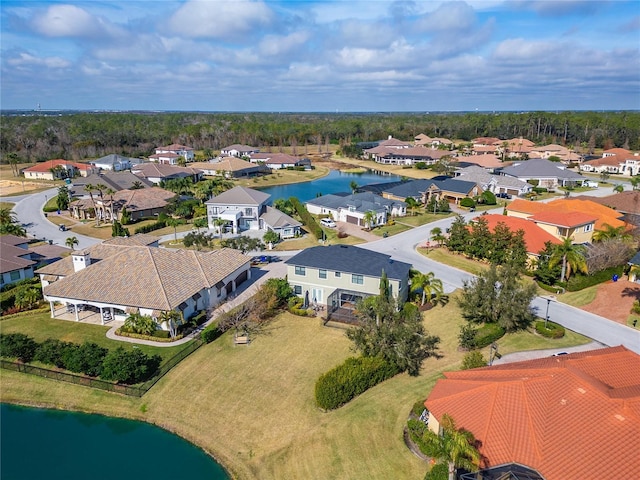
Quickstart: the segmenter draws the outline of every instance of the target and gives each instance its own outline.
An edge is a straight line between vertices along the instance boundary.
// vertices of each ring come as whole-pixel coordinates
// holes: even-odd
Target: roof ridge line
[[[204,270],[202,265],[198,254],[197,256],[195,251],[190,251],[193,257],[199,268],[201,274],[204,280],[204,283],[209,286],[207,287],[209,288],[212,286],[209,281]]]
[[[150,247],[147,247],[146,250],[151,259],[151,262],[154,268],[158,281],[160,285],[160,289],[165,300],[166,304],[171,311],[171,304],[168,297],[167,293],[159,273],[157,264],[156,263],[154,255]]]

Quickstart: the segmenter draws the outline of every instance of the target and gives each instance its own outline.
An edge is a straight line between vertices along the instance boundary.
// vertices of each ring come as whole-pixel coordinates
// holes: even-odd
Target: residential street
[[[453,218],[447,218],[389,237],[376,240],[359,246],[374,251],[391,255],[394,259],[412,264],[416,269],[426,272],[430,271],[443,281],[445,292],[449,293],[462,286],[464,280],[473,278],[471,274],[446,265],[435,262],[417,253],[416,246],[429,240],[431,229],[437,227],[445,230],[453,223]],[[549,315],[551,320],[608,346],[622,345],[640,354],[640,331],[556,301],[549,305]],[[3,200],[16,202],[15,211],[20,222],[24,224],[30,236],[52,240],[54,244],[63,245],[69,234],[58,230],[57,226],[46,219],[41,210],[47,199],[58,192],[55,188],[47,191],[25,196],[3,198]],[[85,248],[100,242],[100,240],[73,233],[79,241],[79,248]],[[538,310],[539,315],[544,316],[548,302],[544,299],[539,297],[534,300],[533,304]],[[604,188],[588,192],[601,197],[601,192],[612,191]],[[273,252],[279,256],[288,257],[293,252]],[[468,213],[463,216],[469,220],[480,213]],[[502,213],[501,206],[489,213]]]

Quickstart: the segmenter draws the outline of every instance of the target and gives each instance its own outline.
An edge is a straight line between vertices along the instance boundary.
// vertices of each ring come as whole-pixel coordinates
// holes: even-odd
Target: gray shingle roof
[[[303,224],[277,209],[269,206],[267,206],[265,212],[260,217],[266,224],[273,228],[294,227],[300,226]]]
[[[525,178],[548,177],[569,180],[585,180],[585,177],[575,172],[563,168],[556,162],[552,162],[545,159],[531,159],[515,165],[502,169],[502,172],[506,175]]]
[[[253,189],[245,187],[237,186],[218,195],[205,202],[207,204],[241,205],[258,205],[264,203],[270,198],[269,194]]]
[[[334,245],[326,247],[319,246],[306,249],[285,262],[287,264],[312,268],[317,268],[362,275],[373,277],[380,277],[384,269],[389,279],[402,280],[407,279],[411,265],[407,263],[393,260],[391,256],[352,246],[342,245]]]
[[[354,194],[337,194],[325,195],[318,197],[306,202],[308,204],[317,205],[332,209],[345,208],[353,206],[357,212],[377,211],[384,211],[386,206],[390,209],[396,206],[401,206],[405,203],[395,200],[386,199],[374,193],[366,191]]]

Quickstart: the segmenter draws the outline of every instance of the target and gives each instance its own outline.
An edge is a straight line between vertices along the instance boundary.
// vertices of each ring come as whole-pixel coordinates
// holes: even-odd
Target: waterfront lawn
[[[326,176],[329,172],[329,168],[322,166],[314,166],[316,167],[312,170],[307,170],[303,171],[282,169],[268,175],[234,180],[235,186],[242,186],[256,189],[278,185],[282,185],[310,181]]]
[[[285,312],[274,320],[266,334],[255,337],[250,345],[234,346],[229,332],[190,355],[140,399],[133,399],[92,389],[12,372],[3,372],[2,401],[48,405],[147,420],[181,435],[212,453],[238,478],[253,479],[303,478],[308,479],[342,478],[355,479],[423,478],[428,465],[410,453],[403,443],[402,432],[412,405],[427,396],[443,370],[458,369],[464,354],[457,349],[459,327],[464,322],[453,297],[446,307],[436,307],[424,312],[425,327],[429,333],[440,336],[440,359],[426,359],[420,376],[399,375],[376,386],[335,411],[321,412],[314,404],[314,386],[318,376],[354,354],[342,329],[323,327],[318,319],[297,317]],[[564,348],[568,344],[523,333],[498,340],[501,354],[513,348]]]
[[[148,355],[158,354],[164,359],[168,359],[184,348],[184,345],[168,347],[159,347],[143,345],[136,345],[129,342],[123,342],[107,338],[106,333],[110,327],[79,322],[50,318],[50,310],[47,308],[0,317],[0,333],[4,334],[13,333],[22,333],[31,337],[39,343],[49,338],[54,338],[59,340],[81,344],[86,341],[92,342],[109,349],[114,349],[119,346],[123,346],[127,350],[133,349],[134,345]]]

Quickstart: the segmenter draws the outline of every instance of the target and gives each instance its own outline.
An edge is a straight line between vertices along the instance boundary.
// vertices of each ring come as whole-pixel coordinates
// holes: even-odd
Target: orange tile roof
[[[540,251],[544,249],[544,244],[548,241],[554,244],[558,244],[561,242],[558,239],[537,225],[532,221],[523,218],[494,214],[482,215],[482,218],[486,219],[490,230],[494,231],[496,227],[499,223],[503,223],[513,232],[520,230],[524,230],[524,239],[526,244],[527,252],[533,254],[537,255]]]
[[[598,217],[580,212],[545,211],[537,213],[528,218],[538,223],[542,223],[566,227],[575,227],[591,223],[595,223]]]
[[[438,381],[425,403],[432,415],[439,420],[446,413],[454,418],[458,427],[470,430],[480,442],[485,467],[515,462],[537,470],[546,480],[625,478],[637,478],[640,470],[640,455],[636,452],[640,437],[640,356],[621,346],[554,357],[469,370],[445,373],[445,378]]]
[[[545,212],[555,212],[560,213],[579,212],[590,216],[596,219],[595,226],[595,230],[602,230],[605,224],[615,227],[626,226],[625,222],[621,220],[622,214],[614,209],[605,206],[591,200],[575,199],[570,198],[568,199],[558,199],[547,203],[527,201],[521,199],[517,199],[507,206],[507,211],[511,211],[533,215]]]
[[[32,167],[26,168],[22,171],[37,172],[47,172],[51,169],[57,166],[72,166],[77,169],[82,170],[95,169],[92,165],[84,163],[80,163],[62,159],[55,159],[53,160],[48,160],[44,162],[38,163]]]

